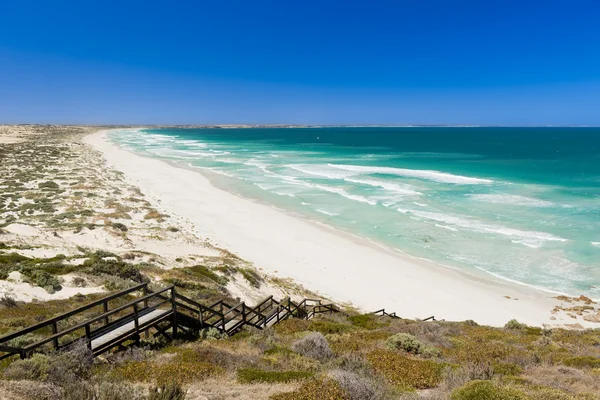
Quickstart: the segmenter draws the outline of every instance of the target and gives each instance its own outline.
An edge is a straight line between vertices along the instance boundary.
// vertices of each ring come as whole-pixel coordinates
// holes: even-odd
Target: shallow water
[[[365,128],[328,128],[262,129],[168,129],[112,131],[109,136],[118,145],[142,155],[174,161],[192,167],[208,169],[223,176],[221,184],[248,197],[259,199],[414,255],[473,272],[481,271],[509,280],[556,292],[600,298],[600,128]]]

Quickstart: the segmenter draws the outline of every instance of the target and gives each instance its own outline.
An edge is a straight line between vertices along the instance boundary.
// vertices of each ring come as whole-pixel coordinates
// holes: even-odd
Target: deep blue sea
[[[325,127],[321,128],[159,129],[114,131],[109,135],[116,144],[141,155],[168,160],[213,173],[218,179],[218,185],[247,197],[261,200],[412,255],[478,274],[487,273],[505,279],[555,292],[600,298],[600,128],[392,127]]]

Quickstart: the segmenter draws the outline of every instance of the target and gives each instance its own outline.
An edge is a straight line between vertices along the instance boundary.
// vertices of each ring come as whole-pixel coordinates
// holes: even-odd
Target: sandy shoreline
[[[424,318],[434,315],[437,319],[454,320],[471,319],[483,324],[501,326],[512,318],[531,325],[552,325],[577,323],[595,326],[563,314],[551,314],[552,309],[560,303],[548,293],[502,282],[475,278],[457,271],[380,248],[367,241],[295,217],[264,204],[240,197],[215,187],[208,178],[198,172],[176,167],[160,160],[145,158],[119,148],[108,141],[104,131],[87,136],[84,140],[94,148],[102,152],[109,165],[125,173],[125,179],[138,186],[150,197],[157,199],[165,211],[187,219],[197,228],[197,234],[253,263],[256,267],[284,278],[290,278],[339,302],[348,302],[366,311],[385,308],[407,318]]]

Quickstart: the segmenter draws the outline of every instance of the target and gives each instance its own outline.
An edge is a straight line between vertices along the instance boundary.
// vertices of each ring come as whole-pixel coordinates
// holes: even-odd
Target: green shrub
[[[168,383],[160,386],[151,388],[149,395],[148,400],[185,400],[186,396],[186,391],[179,384],[175,383]]]
[[[425,356],[430,357],[438,356],[440,353],[438,349],[434,347],[426,345],[420,341],[414,336],[406,333],[399,333],[392,336],[387,339],[386,344],[389,349],[396,350],[402,350],[409,353],[417,354],[421,354]]]
[[[306,371],[270,371],[253,368],[246,368],[237,370],[237,377],[239,382],[244,383],[250,383],[263,382],[268,383],[297,381],[313,377],[314,373]]]
[[[241,268],[238,270],[243,277],[250,283],[250,285],[256,288],[260,288],[261,283],[262,279],[258,273],[251,269],[247,268]]]
[[[127,232],[128,230],[128,229],[125,224],[119,223],[112,223],[111,226],[115,229],[119,230],[123,232]]]
[[[453,400],[525,400],[528,398],[521,392],[511,387],[503,387],[491,381],[485,380],[475,380],[468,383],[461,387],[454,390],[451,395],[450,399]]]
[[[270,397],[271,400],[349,400],[351,399],[348,393],[342,389],[337,381],[330,379],[319,378],[305,383],[298,389],[292,392],[276,394]]]
[[[563,364],[571,367],[578,368],[600,368],[600,358],[595,357],[591,356],[580,356],[567,358],[563,361]]]
[[[27,276],[31,282],[31,283],[44,288],[50,293],[62,289],[62,287],[58,279],[53,275],[45,271],[41,270],[35,270],[30,273]]]
[[[352,326],[353,325],[339,323],[323,319],[319,319],[315,320],[311,320],[308,328],[309,330],[319,332],[323,334],[340,334],[345,333],[356,330],[356,327]]]
[[[264,355],[271,355],[280,354],[287,355],[295,353],[291,350],[285,347],[277,346],[275,346],[263,352]]]
[[[115,276],[124,279],[140,283],[144,282],[144,278],[138,267],[124,262],[107,260],[99,259],[89,265],[91,268],[91,273],[95,275],[103,275],[103,274]],[[86,260],[85,265],[90,260]]]
[[[202,265],[194,266],[182,269],[182,272],[191,275],[198,277],[204,277],[217,283],[223,285],[227,284],[228,280],[224,277],[218,275],[207,267]]]
[[[506,323],[504,327],[505,329],[518,330],[523,330],[527,328],[527,324],[523,324],[514,319],[512,319]]]
[[[527,396],[528,400],[590,400],[595,399],[594,397],[582,395],[583,396],[575,396],[561,391],[557,389],[545,387],[536,387],[534,388],[527,388]]]
[[[519,375],[523,372],[523,368],[515,363],[505,362],[496,362],[492,364],[495,373],[501,375],[514,376]]]
[[[38,184],[38,188],[43,189],[48,189],[52,190],[60,188],[58,187],[60,186],[56,183],[52,181],[46,181]]]
[[[361,315],[357,315],[348,317],[348,321],[353,325],[365,329],[372,330],[380,328],[386,324],[379,322],[379,317],[372,314],[365,314]]]
[[[283,335],[290,335],[308,330],[311,325],[311,322],[306,320],[294,318],[290,318],[283,321],[273,326],[273,330],[277,333]]]
[[[0,296],[0,305],[8,308],[12,308],[17,307],[17,303],[15,299],[9,295],[8,294],[4,294],[1,298]]]
[[[374,370],[382,375],[394,384],[404,388],[424,389],[435,387],[440,383],[445,365],[434,361],[413,359],[392,351],[380,350],[375,350],[367,355],[367,360]]]
[[[45,381],[48,375],[50,368],[50,361],[47,356],[39,354],[35,354],[30,358],[16,361],[10,364],[3,372],[3,377],[8,380],[24,380]]]

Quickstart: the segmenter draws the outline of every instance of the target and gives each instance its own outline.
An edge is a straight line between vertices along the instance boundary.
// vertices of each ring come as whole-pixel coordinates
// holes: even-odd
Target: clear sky
[[[0,0],[0,123],[92,123],[173,124],[220,123],[405,124],[495,124],[512,125],[577,124],[600,125],[600,0],[529,1],[525,0],[470,1],[464,0],[367,0],[189,1],[126,1]]]

